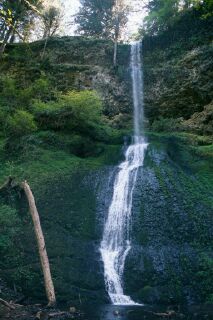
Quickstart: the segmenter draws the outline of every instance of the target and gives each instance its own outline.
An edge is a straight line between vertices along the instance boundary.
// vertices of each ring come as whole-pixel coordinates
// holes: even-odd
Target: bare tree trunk
[[[114,39],[114,49],[113,64],[115,68],[117,64],[117,53],[118,45],[118,41],[120,30],[120,24],[118,12],[115,19]]]
[[[15,34],[14,29],[13,31],[10,38],[9,43],[14,43],[15,39]]]
[[[48,40],[48,35],[45,40],[45,42],[43,50],[41,57],[43,59],[45,54]]]
[[[41,226],[40,221],[39,215],[36,207],[35,200],[29,185],[28,185],[27,181],[23,181],[25,182],[22,182],[22,186],[25,192],[29,205],[30,213],[33,221],[35,234],[36,234],[37,243],[39,251],[40,260],[44,277],[45,287],[47,297],[49,306],[54,305],[56,302],[54,287],[52,280],[50,269],[49,262],[46,249],[45,242]]]
[[[6,29],[6,25],[5,22],[3,22],[0,29],[0,40],[3,40],[5,36]]]
[[[117,64],[117,50],[118,44],[117,37],[114,42],[114,49],[113,64],[115,68]]]
[[[41,57],[43,59],[45,54],[48,41],[48,40],[50,37],[50,30],[46,30],[44,34],[43,39],[45,36],[45,41],[43,51]]]
[[[4,39],[0,47],[0,54],[3,53],[4,53],[5,48],[7,44],[13,29],[11,28],[13,27],[10,27],[5,35]]]

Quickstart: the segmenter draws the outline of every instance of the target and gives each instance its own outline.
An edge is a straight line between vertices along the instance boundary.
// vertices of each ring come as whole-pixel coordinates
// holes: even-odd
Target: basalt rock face
[[[144,166],[140,168],[133,198],[132,227],[131,233],[132,241],[132,248],[126,260],[124,276],[124,291],[137,301],[146,303],[199,302],[211,301],[213,277],[212,272],[213,219],[212,212],[212,164],[209,158],[198,155],[187,145],[182,144],[176,137],[149,137],[150,142],[144,161]],[[100,256],[99,247],[102,237],[104,223],[112,197],[114,179],[118,169],[116,165],[122,158],[118,158],[112,163],[106,164],[99,168],[93,169],[88,166],[83,168],[79,167],[66,175],[62,172],[53,178],[48,178],[33,190],[41,220],[43,229],[58,301],[67,302],[72,305],[87,302],[103,303],[108,301],[104,283],[103,264]],[[1,272],[2,276],[12,287],[14,282],[17,290],[27,297],[31,297],[32,301],[40,300],[45,301],[44,287],[33,229],[25,199],[22,197],[17,199],[18,203],[17,209],[22,220],[22,229],[17,246],[21,253],[22,264],[17,260],[17,255],[10,258],[6,267]],[[14,193],[5,200],[9,204],[14,206]]]
[[[133,206],[133,224],[132,229],[133,245],[126,262],[125,277],[126,291],[137,300],[146,303],[162,303],[183,302],[194,303],[200,301],[211,301],[212,284],[210,285],[212,260],[213,224],[212,208],[213,208],[211,187],[212,179],[211,174],[207,177],[199,171],[203,164],[200,158],[180,146],[175,139],[170,138],[161,145],[152,142],[148,148],[143,168],[140,169],[136,188],[134,193]]]
[[[106,299],[102,266],[100,262],[99,245],[99,240],[101,236],[101,224],[96,215],[98,207],[99,217],[104,216],[103,211],[105,207],[106,195],[102,193],[110,175],[111,167],[98,170],[91,170],[88,168],[85,170],[77,170],[66,175],[59,175],[53,179],[48,179],[40,187],[33,190],[43,230],[54,283],[58,302],[66,302],[72,304],[77,304],[89,301],[103,301]],[[21,198],[19,197],[17,208],[19,215],[22,219],[22,233],[16,236],[20,239],[16,244],[17,248],[18,257],[14,256],[8,259],[1,271],[1,275],[8,283],[12,287],[14,282],[17,291],[31,301],[46,301],[45,295],[44,286],[32,222],[28,213],[28,206],[23,193]],[[13,197],[10,196],[6,199],[0,199],[11,205],[15,205]]]
[[[203,112],[213,99],[213,86],[212,81],[213,59],[212,61],[213,47],[211,42],[191,48],[185,48],[180,41],[164,48],[144,49],[144,82],[145,104],[146,114],[151,123],[156,119],[160,117],[169,118],[182,118],[183,121],[189,119],[194,119],[193,115],[198,112]],[[188,129],[193,131],[192,125]],[[184,129],[187,129],[187,122]]]

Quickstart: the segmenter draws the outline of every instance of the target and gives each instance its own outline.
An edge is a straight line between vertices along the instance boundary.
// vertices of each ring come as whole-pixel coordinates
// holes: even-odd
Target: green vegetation
[[[193,17],[194,20],[199,19],[207,19],[213,16],[213,4],[211,0],[175,0],[152,0],[145,6],[148,11],[148,15],[145,17],[143,26],[141,30],[141,34],[145,35],[154,36],[165,33],[165,31],[172,30],[177,23],[181,20],[183,21],[186,20],[185,17]]]
[[[16,184],[26,179],[32,188],[38,204],[47,199],[43,197],[50,191],[49,200],[52,196],[52,186],[57,187],[68,178],[66,190],[61,195],[57,203],[66,195],[70,208],[62,210],[63,203],[57,207],[57,212],[49,210],[42,223],[44,229],[48,228],[48,219],[57,220],[56,215],[60,212],[61,222],[66,228],[67,234],[77,238],[93,239],[95,204],[94,196],[91,192],[82,199],[83,188],[78,185],[87,175],[97,171],[106,164],[110,165],[119,162],[121,156],[120,151],[123,140],[124,131],[112,128],[110,119],[104,114],[106,107],[100,93],[93,89],[91,76],[95,75],[94,65],[98,58],[105,66],[109,64],[105,53],[99,54],[99,48],[104,46],[110,53],[113,45],[109,42],[96,43],[98,41],[76,38],[62,38],[49,41],[46,48],[45,63],[41,58],[40,54],[43,48],[44,42],[38,42],[28,46],[24,44],[16,44],[8,47],[8,53],[1,58],[0,87],[0,185],[3,185],[9,176],[15,177]],[[39,270],[39,262],[36,250],[36,245],[32,236],[32,225],[22,193],[12,187],[7,190],[0,189],[0,218],[1,232],[0,243],[1,263],[0,268],[2,276],[12,287],[15,282],[18,292],[30,293],[34,287],[37,296],[41,299],[44,294],[43,290],[42,277]],[[96,55],[93,62],[86,56],[85,49],[89,47],[93,48]],[[85,79],[80,86],[80,78],[84,73],[88,82],[85,89]],[[28,255],[26,245],[29,241],[33,256]],[[73,187],[72,200],[66,191],[70,188],[70,183]],[[69,219],[71,224],[67,223],[67,209],[69,213],[75,211]],[[56,64],[59,54],[63,55],[60,66]],[[53,276],[60,279],[60,275],[53,269]],[[52,241],[46,236],[49,249]],[[72,57],[76,55],[76,49],[79,53],[74,62]],[[45,204],[40,211],[41,215],[45,212]],[[61,43],[65,47],[61,51]],[[53,239],[57,236],[53,231]],[[52,49],[55,45],[56,54]],[[87,60],[91,65],[85,64]],[[56,194],[61,193],[56,189]]]
[[[100,38],[109,38],[111,34],[112,24],[113,7],[115,2],[114,0],[109,0],[101,2],[96,0],[81,0],[81,7],[75,22],[79,25],[77,30],[87,36],[94,36]]]
[[[101,99],[94,90],[70,91],[63,93],[56,91],[48,77],[44,73],[34,81],[28,81],[21,85],[13,76],[2,76],[0,80],[0,101],[1,111],[0,115],[1,131],[1,136],[5,138],[5,148],[10,149],[14,154],[20,147],[26,149],[25,144],[30,148],[30,141],[36,144],[39,138],[39,143],[44,145],[51,142],[60,148],[60,142],[63,148],[70,148],[70,152],[83,157],[88,155],[97,154],[98,143],[109,142],[113,140],[113,130],[110,129],[103,115],[102,103]]]
[[[42,0],[22,0],[18,1],[8,0],[2,0],[0,4],[0,55],[3,53],[8,43],[13,43],[16,38],[24,42],[28,42],[30,40],[31,36],[45,39],[45,43],[43,49],[42,56],[44,56],[48,38],[53,36],[59,31],[61,24],[61,10],[59,6],[54,6],[49,3]]]
[[[29,181],[37,202],[51,259],[54,281],[61,300],[78,299],[81,291],[90,300],[89,292],[102,290],[103,275],[96,274],[98,258],[90,262],[89,250],[93,250],[100,238],[96,217],[97,207],[102,211],[106,200],[98,196],[103,184],[113,175],[112,166],[121,160],[123,137],[128,141],[132,126],[131,81],[129,69],[130,45],[120,44],[116,49],[116,42],[121,35],[126,16],[122,0],[117,7],[115,1],[82,1],[83,5],[77,18],[80,32],[90,37],[51,37],[58,27],[58,19],[54,20],[54,10],[47,11],[40,17],[45,23],[43,31],[45,39],[31,43],[12,43],[14,34],[19,38],[32,32],[29,18],[38,17],[35,10],[43,10],[38,1],[22,2],[21,7],[15,5],[14,1],[4,0],[0,6],[0,17],[5,17],[4,21],[0,20],[0,39],[3,48],[7,46],[0,63],[0,186],[11,176],[15,178],[15,185],[0,188],[0,269],[2,276],[12,286],[17,285],[20,292],[32,295],[41,299],[43,295],[43,287],[30,218],[27,214],[27,204],[17,184],[25,179]],[[138,221],[133,223],[134,239],[141,251],[135,257],[140,263],[127,261],[134,272],[127,272],[127,277],[136,297],[152,303],[158,301],[169,304],[171,297],[177,302],[184,303],[188,288],[195,301],[212,303],[213,264],[212,259],[212,196],[213,122],[211,69],[212,65],[211,27],[212,23],[212,1],[151,0],[148,4],[148,15],[139,36],[143,35],[145,96],[145,111],[147,118],[147,134],[149,143],[143,170],[145,176],[137,190],[143,194],[137,201]],[[118,50],[117,66],[112,68],[113,50]],[[15,19],[16,13],[20,8],[23,14]],[[17,25],[17,30],[10,29],[10,23]],[[57,24],[49,28],[50,20]]]
[[[17,237],[17,236],[21,229],[20,221],[17,215],[17,213],[15,209],[10,207],[10,206],[5,205],[1,205],[0,208],[0,238],[0,253],[2,258],[6,253],[9,256],[16,253],[14,252],[15,248],[14,244]],[[4,265],[0,265],[1,269]],[[0,263],[3,263],[2,259]]]
[[[151,129],[152,130],[156,132],[164,132],[179,131],[181,128],[181,119],[166,118],[160,117],[158,119],[154,120],[152,124]]]
[[[94,92],[85,90],[81,92],[70,92],[66,95],[62,95],[58,97],[57,101],[45,102],[38,101],[34,102],[32,108],[35,118],[38,123],[40,128],[45,129],[51,129],[56,131],[67,132],[80,132],[90,134],[90,131],[95,131],[95,125],[101,123],[101,102],[98,96]]]
[[[109,67],[111,63],[108,57],[114,51],[111,41],[100,41],[77,37],[65,37],[59,39],[53,38],[47,42],[45,62],[41,58],[44,42],[34,42],[30,46],[23,44],[15,44],[8,47],[8,53],[1,58],[0,93],[0,139],[1,143],[0,152],[1,163],[0,170],[0,180],[2,184],[9,175],[17,177],[19,181],[27,178],[31,184],[35,185],[41,181],[62,174],[74,171],[78,168],[96,168],[105,163],[112,163],[120,158],[120,153],[116,156],[114,150],[118,151],[123,141],[123,136],[126,130],[113,128],[113,119],[107,110],[107,105],[100,93],[93,89],[92,78],[100,71],[95,69],[95,64],[98,60],[104,67]],[[113,80],[117,77],[123,78],[121,70],[129,52],[127,45],[119,47],[121,63],[119,67],[119,77],[114,72],[110,76]],[[61,64],[56,64],[60,56]],[[99,50],[105,48],[106,53]],[[90,50],[93,56],[91,61]],[[123,123],[118,126],[124,127]],[[106,91],[105,86],[102,90]]]
[[[212,61],[211,57],[213,51],[211,30],[213,25],[213,18],[211,15],[205,18],[202,17],[202,12],[201,7],[194,7],[192,5],[177,12],[178,18],[168,27],[163,31],[156,32],[155,34],[146,34],[143,39],[144,65],[144,82],[145,104],[145,112],[150,122],[150,126],[152,130],[162,132],[172,132],[176,131],[196,134],[205,136],[207,135],[212,136],[212,130],[213,126],[212,117],[213,113],[212,96],[212,77],[211,73],[212,65]],[[202,71],[205,70],[205,75]]]

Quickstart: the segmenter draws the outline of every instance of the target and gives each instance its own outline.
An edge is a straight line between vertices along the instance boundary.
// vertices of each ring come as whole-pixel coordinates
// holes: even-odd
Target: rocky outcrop
[[[209,135],[213,135],[213,100],[209,105],[205,106],[203,111],[194,113],[191,118],[183,122],[183,128],[186,130],[194,132],[205,135],[205,134]]]
[[[178,49],[178,43],[163,50],[159,48],[150,51],[148,50],[144,52],[144,70],[145,92],[145,103],[146,115],[151,122],[161,116],[165,118],[177,118],[182,117],[185,119],[189,119],[197,112],[203,112],[204,108],[212,101],[213,97],[212,92],[213,92],[212,75],[213,62],[212,60],[213,48],[212,44],[204,45],[191,50]],[[194,116],[191,121],[193,123]]]
[[[35,80],[44,74],[48,77],[55,89],[64,92],[75,90],[94,89],[98,92],[102,99],[104,115],[117,127],[126,126],[129,120],[128,114],[131,114],[132,107],[130,74],[129,70],[130,50],[129,45],[121,44],[118,47],[118,59],[117,68],[113,68],[113,42],[108,40],[98,40],[81,37],[63,37],[59,38],[53,38],[48,41],[44,62],[41,58],[44,42],[42,41],[35,42],[30,45],[31,51],[32,49],[28,60],[29,51],[29,47],[24,45],[15,44],[8,47],[8,58],[5,58],[0,68],[0,72],[12,72],[19,82],[22,82]]]

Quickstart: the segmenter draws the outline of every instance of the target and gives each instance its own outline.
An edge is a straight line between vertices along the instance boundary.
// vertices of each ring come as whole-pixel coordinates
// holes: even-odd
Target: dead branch
[[[33,221],[34,229],[36,237],[38,248],[41,265],[44,277],[45,288],[48,301],[48,305],[51,306],[55,304],[56,302],[54,287],[51,275],[49,261],[47,253],[46,248],[43,232],[41,226],[40,220],[35,201],[33,194],[27,181],[23,181],[21,185],[23,187],[27,200],[28,200],[30,213]]]
[[[171,318],[175,316],[176,316],[176,312],[174,311],[169,311],[165,313],[157,313],[153,312],[152,314],[156,316],[161,317]]]
[[[13,309],[20,307],[24,307],[22,305],[16,304],[10,301],[11,302],[7,302],[7,301],[0,298],[0,304],[1,304],[7,307],[12,310],[15,310]]]
[[[60,312],[50,313],[47,315],[51,318],[62,316],[67,315],[71,315],[67,312],[63,311]]]
[[[13,184],[14,178],[10,176],[9,176],[5,182],[0,186],[0,191],[6,188],[11,186]]]

